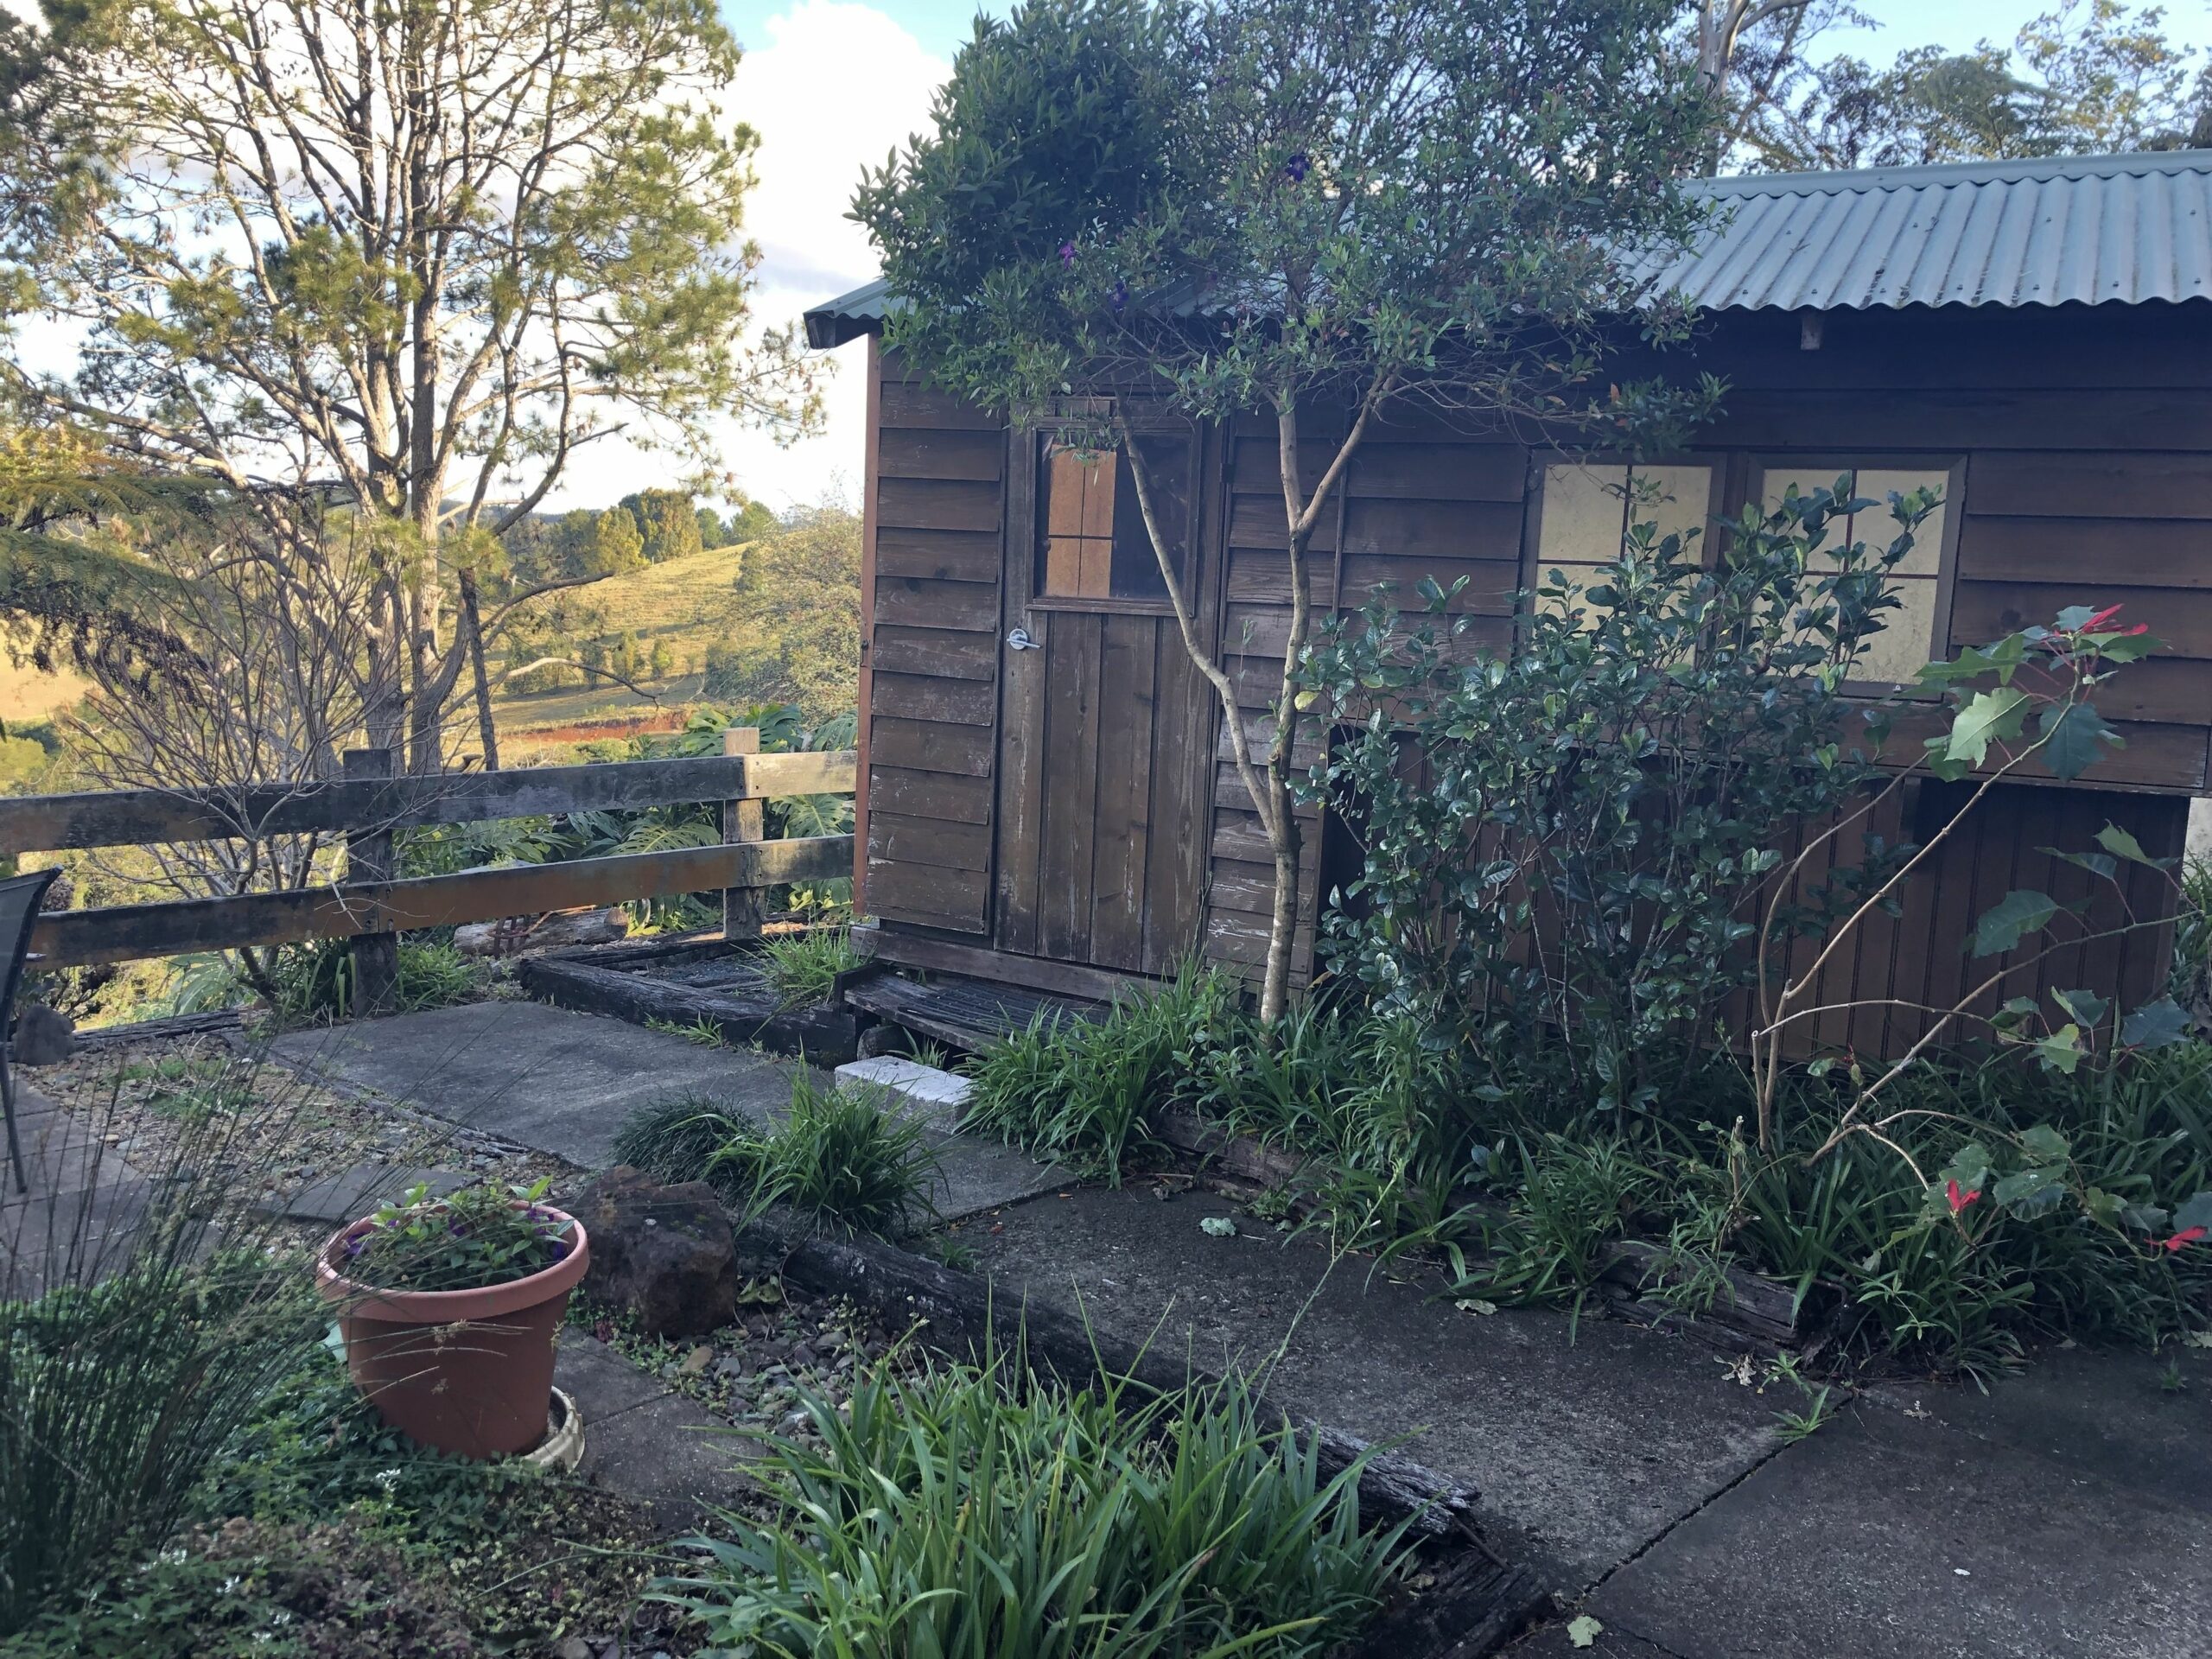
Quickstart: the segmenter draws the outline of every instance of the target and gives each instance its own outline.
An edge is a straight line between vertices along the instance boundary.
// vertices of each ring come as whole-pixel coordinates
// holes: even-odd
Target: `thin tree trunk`
[[[464,625],[467,629],[485,771],[499,771],[499,762],[495,725],[484,652],[484,644],[476,585],[473,571],[463,569],[460,574],[460,588]]]

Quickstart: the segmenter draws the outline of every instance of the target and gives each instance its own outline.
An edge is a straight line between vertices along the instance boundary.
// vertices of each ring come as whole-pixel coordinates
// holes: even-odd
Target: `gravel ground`
[[[372,1161],[480,1172],[486,1177],[519,1184],[566,1173],[562,1162],[385,1103],[353,1096],[306,1081],[283,1066],[238,1053],[218,1033],[88,1047],[70,1060],[29,1073],[30,1082],[143,1173],[157,1173],[212,1136],[221,1136],[224,1154],[266,1194],[287,1193],[364,1162]]]
[[[802,1389],[842,1407],[849,1398],[854,1378],[899,1345],[893,1333],[844,1299],[807,1300],[790,1296],[774,1279],[749,1281],[735,1323],[702,1337],[671,1340],[642,1335],[626,1319],[578,1296],[571,1303],[569,1321],[614,1347],[623,1357],[739,1429],[800,1438],[806,1421],[799,1402]]]

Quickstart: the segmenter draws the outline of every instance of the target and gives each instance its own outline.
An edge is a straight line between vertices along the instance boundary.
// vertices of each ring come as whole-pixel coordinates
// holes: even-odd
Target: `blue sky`
[[[842,215],[861,169],[925,122],[930,97],[973,18],[976,0],[726,0],[724,13],[748,54],[728,97],[729,112],[760,131],[760,186],[748,207],[749,226],[764,250],[757,312],[767,321],[786,322],[809,305],[871,279],[875,265],[865,239]],[[858,505],[864,417],[860,365],[864,348],[855,342],[835,353],[827,430],[786,449],[731,424],[718,437],[728,473],[737,486],[779,508],[838,495]],[[1885,60],[1907,47],[1933,43],[1957,51],[1986,36],[2008,42],[2022,24],[2056,0],[1857,0],[1880,27],[1824,35],[1822,48]],[[657,457],[610,447],[572,467],[563,505],[598,505],[674,470]],[[2169,9],[2168,31],[2177,39],[2212,45],[2212,3],[2183,0]]]

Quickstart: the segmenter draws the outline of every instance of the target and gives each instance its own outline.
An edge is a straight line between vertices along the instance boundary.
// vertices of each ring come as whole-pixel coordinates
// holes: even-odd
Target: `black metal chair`
[[[0,1109],[3,1109],[9,1151],[19,1192],[29,1192],[28,1179],[17,1130],[14,1087],[10,1067],[15,1020],[15,1002],[27,963],[32,957],[28,947],[47,889],[61,872],[56,868],[0,880]]]

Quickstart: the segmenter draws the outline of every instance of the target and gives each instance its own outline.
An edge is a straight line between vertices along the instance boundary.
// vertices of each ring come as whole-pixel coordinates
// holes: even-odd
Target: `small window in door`
[[[1915,681],[1922,666],[1938,656],[1948,655],[1948,640],[1939,634],[1940,570],[1950,493],[1950,470],[1944,467],[1784,467],[1769,464],[1760,478],[1760,499],[1770,512],[1794,489],[1801,494],[1834,486],[1839,476],[1848,477],[1853,495],[1876,503],[1851,516],[1847,525],[1832,525],[1823,550],[1814,552],[1808,566],[1817,575],[1835,570],[1834,548],[1863,541],[1875,556],[1885,552],[1901,531],[1888,505],[1888,496],[1929,487],[1944,498],[1914,531],[1914,546],[1890,575],[1901,607],[1880,612],[1881,630],[1864,645],[1853,678],[1860,683],[1901,684]]]
[[[1040,540],[1037,589],[1039,598],[1166,607],[1169,597],[1141,505],[1130,459],[1122,452],[1084,448],[1047,436],[1043,441],[1038,479]],[[1179,580],[1187,569],[1190,511],[1191,445],[1184,435],[1163,434],[1137,437],[1154,512]]]

